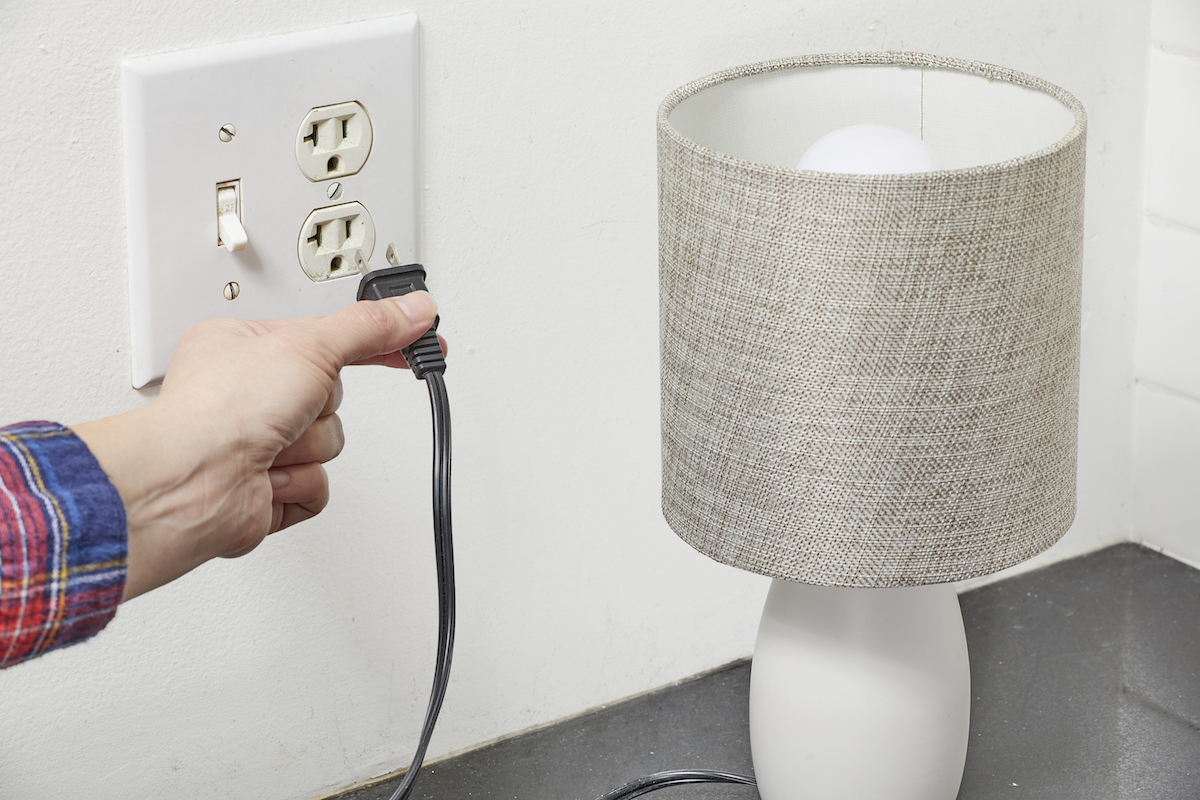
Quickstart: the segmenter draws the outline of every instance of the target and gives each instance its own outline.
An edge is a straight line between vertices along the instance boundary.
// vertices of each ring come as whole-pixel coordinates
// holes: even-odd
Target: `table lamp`
[[[658,113],[662,474],[664,515],[677,536],[712,559],[773,578],[756,643],[751,682],[751,746],[763,800],[955,800],[961,782],[969,729],[970,676],[962,618],[951,582],[995,572],[1039,553],[1063,535],[1074,518],[1086,117],[1076,98],[1041,79],[987,64],[914,53],[885,52],[806,56],[736,67],[692,82],[668,96]]]

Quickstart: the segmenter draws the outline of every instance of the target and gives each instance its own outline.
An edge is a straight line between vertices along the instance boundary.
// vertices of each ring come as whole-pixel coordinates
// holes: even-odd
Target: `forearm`
[[[102,629],[112,617],[122,594],[126,571],[126,523],[121,499],[84,443],[67,429],[54,423],[39,422],[0,427],[0,666],[12,665],[54,649],[82,641]]]

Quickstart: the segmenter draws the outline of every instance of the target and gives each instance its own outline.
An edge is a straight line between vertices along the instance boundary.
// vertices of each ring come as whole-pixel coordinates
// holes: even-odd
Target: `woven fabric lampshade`
[[[717,561],[777,578],[829,586],[888,587],[947,582],[997,571],[1041,552],[1066,532],[1074,517],[1086,122],[1082,105],[1065,91],[1034,77],[985,64],[911,53],[860,53],[803,57],[738,67],[691,83],[668,96],[658,114],[663,512],[677,535]],[[887,175],[839,174],[795,169],[805,149],[829,131],[854,124],[888,124],[920,137],[942,161],[938,172]]]

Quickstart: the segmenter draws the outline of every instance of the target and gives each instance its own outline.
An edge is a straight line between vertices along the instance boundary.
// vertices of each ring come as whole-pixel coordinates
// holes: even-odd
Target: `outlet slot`
[[[358,274],[356,253],[361,252],[364,261],[371,258],[375,242],[375,227],[371,215],[361,203],[351,202],[314,210],[303,223],[298,242],[298,256],[303,271],[314,283]]]
[[[353,175],[360,171],[369,157],[373,141],[373,127],[365,106],[355,101],[314,108],[307,113],[298,130],[296,144],[296,160],[303,174],[312,182],[316,182]]]

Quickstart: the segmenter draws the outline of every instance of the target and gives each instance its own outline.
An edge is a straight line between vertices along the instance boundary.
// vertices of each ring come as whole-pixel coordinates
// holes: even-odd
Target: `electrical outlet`
[[[303,174],[314,182],[352,175],[360,171],[369,157],[373,139],[373,128],[365,108],[359,102],[348,102],[312,109],[305,117],[297,134],[296,147],[296,160]]]
[[[368,262],[373,253],[375,242],[375,227],[371,215],[361,203],[353,202],[314,210],[305,221],[297,243],[299,258],[307,277],[316,282],[357,274],[358,255]]]
[[[356,254],[371,258],[376,234],[395,245],[400,261],[416,263],[417,19],[408,14],[387,19],[126,60],[122,65],[131,312],[132,384],[139,388],[162,378],[181,334],[189,326],[212,317],[279,318],[329,314],[355,301]],[[309,250],[304,249],[318,227],[340,221],[342,228],[326,227]]]

